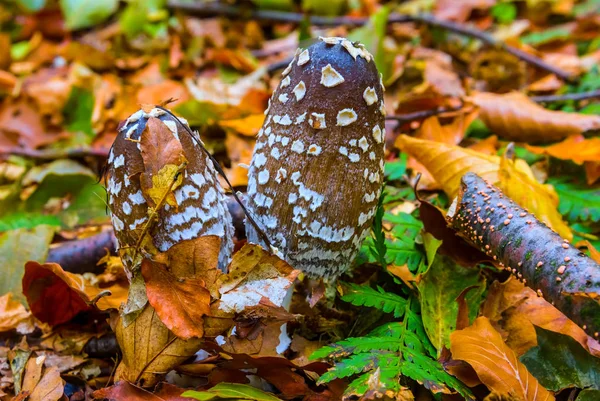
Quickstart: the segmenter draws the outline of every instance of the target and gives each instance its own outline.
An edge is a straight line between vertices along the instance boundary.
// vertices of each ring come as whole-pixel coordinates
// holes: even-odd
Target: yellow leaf
[[[451,350],[453,359],[462,360],[470,364],[476,372],[481,381],[492,391],[503,394],[511,394],[522,401],[548,401],[556,399],[551,393],[540,385],[536,379],[518,359],[514,352],[504,343],[501,336],[492,326],[486,317],[478,317],[471,327],[453,332],[450,337],[451,343]]]
[[[417,139],[404,135],[399,135],[395,145],[404,151],[421,163],[440,185],[450,198],[454,198],[458,193],[461,177],[468,172],[476,173],[484,179],[499,187],[509,197],[535,215],[538,219],[546,224],[564,238],[570,240],[573,236],[568,226],[563,220],[557,209],[558,197],[551,186],[541,184],[536,181],[530,168],[524,161],[518,159],[514,162],[494,155],[488,155],[469,149],[426,140]]]
[[[173,192],[183,181],[182,175],[178,175],[180,168],[173,164],[167,164],[160,169],[156,175],[152,176],[152,187],[145,191],[147,195],[151,197],[151,198],[157,206],[165,199],[169,205],[175,207],[177,206],[177,202]]]

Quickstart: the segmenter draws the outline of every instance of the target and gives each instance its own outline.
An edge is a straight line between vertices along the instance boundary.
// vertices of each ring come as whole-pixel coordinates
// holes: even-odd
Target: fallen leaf
[[[64,271],[58,264],[52,263],[42,264],[35,262],[28,262],[25,266],[25,273],[22,280],[23,292],[26,297],[32,313],[39,320],[54,326],[69,321],[80,312],[92,309],[86,302],[87,296],[83,291],[83,279]]]
[[[230,383],[219,383],[210,389],[202,392],[196,391],[187,391],[182,394],[184,397],[188,397],[199,400],[208,400],[216,397],[218,398],[246,400],[267,401],[282,401],[270,393],[267,393],[249,385]]]
[[[520,205],[535,214],[537,218],[559,233],[562,237],[568,239],[573,238],[569,227],[563,220],[557,209],[558,203],[558,197],[552,187],[540,184],[536,181],[530,168],[523,160],[518,159],[514,162],[498,156],[486,155],[473,150],[420,139],[412,138],[406,135],[399,135],[395,145],[419,161],[443,188],[450,198],[454,198],[458,192],[461,177],[468,172],[473,172],[502,189],[504,193]]]
[[[60,375],[59,370],[55,367],[50,367],[45,372],[43,376],[29,396],[28,401],[57,401],[63,397],[64,387],[64,382]]]
[[[145,171],[141,175],[140,180],[143,192],[151,199],[147,199],[151,205],[157,205],[167,193],[167,203],[172,206],[177,206],[173,190],[177,188],[183,180],[183,176],[176,176],[179,171],[179,166],[186,161],[183,151],[182,145],[177,136],[177,132],[172,132],[167,125],[157,118],[150,117],[141,136],[140,143],[140,149]],[[178,132],[178,127],[173,128]],[[175,183],[172,182],[176,179]]]
[[[119,308],[126,298],[127,288],[117,283],[113,286],[105,288],[100,288],[92,284],[81,275],[65,272],[57,263],[48,263],[42,264],[31,261],[26,263],[24,275],[22,281],[23,291],[33,315],[38,319],[53,326],[69,321],[80,312],[92,310],[91,302],[102,293],[103,297],[94,305],[101,310],[113,308]]]
[[[276,306],[282,306],[289,289],[300,272],[299,270],[295,270],[288,264],[278,257],[267,252],[258,245],[252,244],[246,244],[243,248],[234,254],[228,269],[229,273],[220,277],[218,281],[221,295],[221,303],[220,308],[228,313],[232,311],[241,312],[247,307],[259,305],[263,296]]]
[[[195,277],[204,281],[206,288],[210,291],[214,298],[219,298],[218,288],[215,286],[217,279],[222,273],[218,268],[218,259],[221,246],[221,238],[214,235],[208,235],[199,237],[195,239],[181,241],[169,248],[165,253],[155,256],[156,261],[167,265],[172,273],[178,277]]]
[[[45,356],[41,355],[39,356],[34,356],[30,357],[26,364],[21,391],[31,394],[39,382],[42,377],[42,373],[44,366]]]
[[[587,131],[600,129],[600,116],[548,110],[540,106],[521,93],[513,92],[502,95],[482,92],[470,96],[469,100],[481,108],[479,116],[490,130],[504,139],[532,143],[552,142],[562,140],[572,135],[580,134]]]
[[[119,365],[115,374],[115,381],[124,380],[137,383],[144,387],[152,387],[158,382],[160,378],[192,356],[200,349],[203,339],[195,338],[188,340],[179,339],[164,325],[151,305],[147,304],[135,320],[125,327],[121,318],[116,322],[115,333],[123,355],[123,360]]]
[[[228,128],[239,134],[247,136],[255,136],[263,125],[265,117],[266,116],[262,113],[258,114],[253,114],[243,118],[230,120],[221,121],[219,124],[221,127]]]
[[[488,295],[482,307],[482,314],[508,335],[506,342],[517,354],[521,355],[537,343],[534,325],[572,337],[588,351],[600,356],[600,345],[579,327],[542,297],[538,297],[534,290],[526,286],[518,280],[512,278],[504,283],[495,282],[490,286]]]
[[[21,303],[13,299],[13,295],[10,292],[0,297],[0,332],[3,332],[15,329],[22,333],[27,333],[32,331],[35,329],[33,322],[31,313],[25,309]]]
[[[253,153],[255,140],[254,139],[238,135],[232,132],[226,132],[225,144],[231,163],[231,167],[225,170],[228,178],[234,188],[248,185],[248,168],[245,166],[249,166],[251,162]]]
[[[567,388],[575,387],[582,388],[598,387],[600,383],[600,359],[591,355],[572,338],[555,332],[536,327],[538,345],[530,350],[520,358],[521,362],[526,365],[529,370],[547,389],[557,392]]]
[[[433,116],[425,120],[420,127],[415,136],[416,138],[429,140],[444,143],[451,145],[458,145],[464,137],[467,129],[471,123],[477,116],[477,112],[469,112],[471,113],[461,114],[455,118],[451,124],[444,125],[442,126],[437,116]]]
[[[545,147],[525,145],[526,149],[535,154],[543,154],[564,160],[571,160],[577,164],[582,164],[585,162],[600,162],[600,138],[596,137],[587,139],[582,136],[584,135],[574,135],[569,137],[561,142]]]
[[[491,325],[488,319],[484,317],[478,317],[473,325],[465,329],[456,331],[450,335],[452,359],[464,360],[474,368],[482,382],[493,392],[514,394],[517,398],[526,401],[541,401],[554,400],[554,396],[540,385],[527,369],[518,359],[514,352],[504,343],[501,336]]]
[[[152,261],[144,258],[141,269],[146,285],[146,292],[150,303],[154,308],[162,322],[176,335],[185,340],[195,337],[203,337],[203,316],[210,314],[210,306],[211,296],[209,292],[204,286],[204,282],[201,278],[177,276],[167,270],[167,266]]]
[[[462,267],[448,257],[437,255],[430,267],[423,275],[418,287],[421,298],[421,310],[424,328],[429,338],[438,351],[438,357],[443,347],[450,347],[450,334],[455,330],[459,308],[456,298],[468,287],[477,287],[466,294],[466,299],[471,321],[476,316],[485,286],[483,279],[478,269]]]

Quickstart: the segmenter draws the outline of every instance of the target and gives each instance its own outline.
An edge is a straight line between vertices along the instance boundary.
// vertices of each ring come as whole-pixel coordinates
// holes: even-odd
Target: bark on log
[[[447,218],[449,225],[453,228],[472,245],[492,257],[499,266],[509,270],[525,283],[585,330],[589,334],[598,339],[600,328],[600,265],[563,239],[533,215],[506,196],[497,188],[473,173],[468,173],[463,176],[458,197],[448,212]]]

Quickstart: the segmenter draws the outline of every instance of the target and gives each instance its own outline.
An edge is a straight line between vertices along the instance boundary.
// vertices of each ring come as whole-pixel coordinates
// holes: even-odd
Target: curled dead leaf
[[[582,136],[584,135],[574,135],[565,139],[564,141],[545,147],[526,145],[524,146],[532,153],[548,155],[563,160],[571,160],[577,164],[581,164],[585,162],[600,162],[600,138],[596,137],[587,139]]]
[[[547,110],[533,101],[523,94],[518,92],[513,92],[501,95],[483,92],[472,95],[468,99],[480,107],[480,117],[489,129],[502,138],[515,141],[534,143],[544,143],[562,140],[572,135],[580,134],[587,131],[600,129],[600,116]]]

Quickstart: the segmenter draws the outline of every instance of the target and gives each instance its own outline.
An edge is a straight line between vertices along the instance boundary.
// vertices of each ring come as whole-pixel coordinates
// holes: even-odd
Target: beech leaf
[[[178,277],[169,271],[166,266],[145,258],[142,263],[142,272],[146,285],[146,292],[150,303],[153,307],[161,320],[174,334],[183,339],[189,339],[193,337],[203,337],[203,316],[209,314],[211,297],[209,291],[205,288],[203,279],[192,277]]]
[[[63,397],[64,387],[64,382],[60,375],[59,369],[54,366],[47,369],[43,376],[32,391],[28,398],[29,401],[57,401]]]
[[[461,177],[468,172],[472,172],[502,189],[504,193],[520,205],[534,214],[540,220],[560,234],[563,238],[572,239],[572,233],[557,210],[558,198],[553,187],[537,183],[529,166],[522,160],[518,159],[514,162],[505,158],[483,154],[473,150],[431,141],[412,138],[406,135],[400,135],[396,141],[396,145],[413,157],[428,170],[450,198],[454,198],[458,193]]]
[[[491,391],[503,394],[512,394],[519,399],[526,401],[549,401],[555,399],[553,395],[541,385],[518,359],[514,352],[504,343],[501,336],[492,326],[487,318],[479,316],[469,328],[453,332],[450,336],[452,359],[462,360],[470,364],[475,370],[479,378]]]
[[[562,140],[572,135],[580,134],[587,131],[600,129],[600,116],[548,110],[534,102],[525,95],[518,92],[513,92],[501,95],[486,92],[473,94],[468,100],[479,106],[480,112],[479,116],[490,130],[502,138],[514,141],[533,143],[544,143]]]

